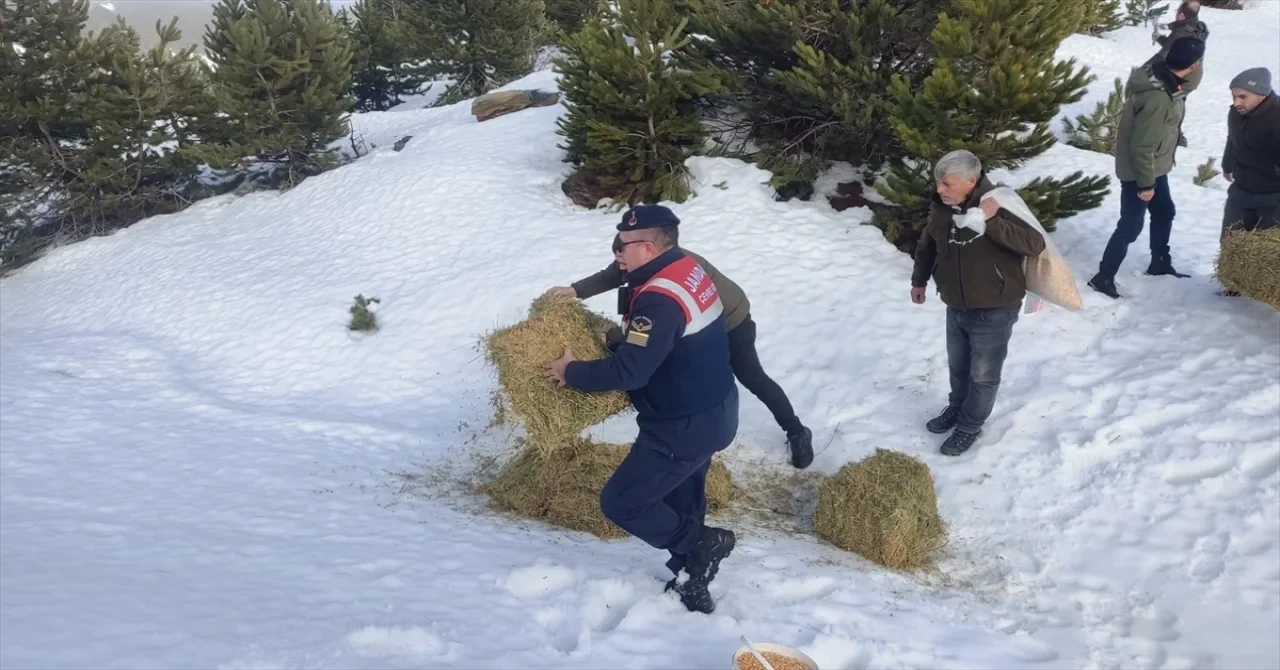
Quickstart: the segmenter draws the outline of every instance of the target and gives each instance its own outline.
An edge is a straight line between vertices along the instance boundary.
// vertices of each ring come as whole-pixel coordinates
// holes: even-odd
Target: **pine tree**
[[[335,164],[336,156],[328,144],[347,134],[347,115],[354,103],[347,93],[351,80],[351,47],[342,27],[327,5],[319,5],[316,0],[220,0],[204,39],[211,65],[208,74],[221,116],[201,129],[202,137],[211,142],[198,147],[199,155],[217,169],[243,169],[254,163],[265,166],[270,179],[290,186]]]
[[[425,90],[429,77],[425,66],[416,62],[412,22],[406,18],[396,18],[394,13],[397,8],[384,0],[359,0],[351,9],[350,16],[346,19],[353,50],[353,78],[352,91],[356,99],[356,108],[362,111],[385,110],[404,101],[403,96],[419,94]],[[408,7],[402,7],[399,12],[409,11]],[[347,14],[344,7],[340,21]]]
[[[196,144],[192,132],[197,119],[213,114],[211,100],[204,94],[204,82],[194,46],[174,54],[169,47],[182,39],[176,17],[166,26],[157,22],[158,43],[146,53],[139,53],[139,37],[123,20],[105,30],[98,41],[100,60],[73,101],[89,123],[87,135],[88,148],[80,178],[68,184],[68,211],[79,220],[101,226],[130,222],[157,213],[175,211],[187,205],[199,164],[192,155]]]
[[[1126,0],[1125,9],[1125,23],[1130,26],[1135,26],[1149,23],[1154,19],[1157,4],[1163,0]]]
[[[420,53],[433,61],[432,77],[452,80],[437,104],[443,105],[478,96],[502,86],[531,72],[534,65],[537,47],[549,30],[543,0],[416,0],[413,5],[417,32],[421,35]]]
[[[931,191],[928,168],[942,154],[964,148],[978,155],[986,169],[1013,168],[1048,149],[1055,141],[1048,125],[1063,104],[1079,101],[1092,77],[1073,60],[1055,62],[1056,47],[1080,25],[1085,5],[1054,0],[955,0],[956,15],[942,14],[932,36],[936,59],[931,73],[917,89],[907,77],[896,77],[891,90],[897,102],[891,121],[908,157],[894,165],[881,194],[902,208],[893,214],[901,231],[919,231],[927,220],[926,200]],[[1072,203],[1089,202],[1095,198],[1079,193],[1080,186],[1073,182]],[[1038,185],[1040,192],[1056,187],[1065,188],[1066,182],[1046,181]]]
[[[1074,123],[1067,118],[1063,118],[1063,128],[1069,137],[1068,144],[1082,149],[1109,154],[1114,154],[1115,138],[1124,105],[1123,82],[1117,77],[1114,82],[1114,89],[1105,102],[1099,102],[1091,115],[1079,115]]]
[[[670,0],[619,0],[618,10],[592,20],[563,45],[564,56],[555,61],[562,78],[560,85],[568,111],[559,123],[568,160],[579,167],[579,176],[594,185],[595,195],[630,204],[663,200],[684,201],[691,193],[684,161],[706,138],[694,101],[714,90],[716,80],[706,73],[678,69],[672,59],[690,40],[684,33],[686,20],[675,20]]]
[[[1058,64],[1053,60],[1058,44],[1079,25],[1081,5],[1053,0],[958,0],[957,6],[963,11],[954,18],[944,13],[932,35],[937,61],[919,91],[913,91],[905,77],[894,80],[893,91],[898,103],[892,122],[909,155],[930,161],[953,149],[969,149],[990,168],[1015,166],[1049,148],[1054,140],[1048,124],[1063,104],[1079,101],[1092,77],[1072,59]]]
[[[764,3],[723,0],[689,0],[693,31],[709,39],[694,41],[689,67],[711,71],[723,82],[727,94],[712,102],[714,115],[729,120],[726,134],[747,135],[758,149],[754,154],[762,166],[774,172],[774,186],[796,182],[809,183],[828,162],[836,160],[874,167],[898,151],[898,141],[888,126],[894,102],[886,92],[895,74],[918,84],[929,62],[928,41],[943,0],[776,0]]]
[[[4,263],[21,259],[55,235],[71,240],[125,226],[145,216],[181,209],[194,195],[196,164],[190,153],[193,141],[190,130],[196,119],[211,113],[193,48],[173,54],[168,47],[182,38],[175,21],[166,26],[156,23],[160,43],[147,53],[139,53],[139,36],[122,21],[89,38],[81,35],[89,7],[81,0],[16,0],[0,22],[0,156],[0,211],[5,215],[0,238]]]
[[[575,34],[589,20],[597,15],[601,4],[601,0],[544,0],[546,17],[566,35]]]
[[[83,86],[92,66],[82,33],[88,11],[87,0],[18,0],[0,5],[0,147],[0,225],[0,247],[8,249],[18,237],[54,218],[45,209],[63,182],[73,178],[88,126],[75,109],[71,97]]]
[[[1121,0],[1082,0],[1086,3],[1085,14],[1081,21],[1080,32],[1089,35],[1096,36],[1119,29],[1127,24],[1127,12],[1122,6]]]

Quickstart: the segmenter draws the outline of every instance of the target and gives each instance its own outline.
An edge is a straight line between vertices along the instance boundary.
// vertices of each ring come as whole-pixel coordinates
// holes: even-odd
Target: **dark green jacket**
[[[960,310],[1018,306],[1025,297],[1027,286],[1022,264],[1025,257],[1038,256],[1045,248],[1044,238],[1037,230],[1002,208],[992,218],[987,220],[985,233],[981,235],[972,230],[956,226],[952,217],[968,209],[979,206],[980,197],[996,187],[984,175],[964,208],[955,208],[946,204],[935,194],[931,200],[930,217],[917,246],[912,283],[913,287],[924,287],[932,276],[943,302],[950,307]]]
[[[750,305],[743,289],[724,275],[704,258],[686,249],[681,250],[696,261],[709,273],[719,293],[726,319],[727,329],[732,330],[746,320],[749,315]],[[623,286],[626,282],[626,273],[619,268],[617,262],[611,262],[606,268],[571,285],[579,298],[586,299]]]
[[[1228,123],[1228,137],[1222,161],[1222,171],[1233,175],[1234,180],[1233,187],[1250,194],[1280,194],[1280,98],[1274,92],[1248,115],[1242,115],[1232,107],[1229,112]]]
[[[1168,174],[1174,166],[1181,125],[1185,114],[1185,92],[1181,87],[1182,82],[1163,61],[1133,69],[1125,91],[1126,100],[1117,131],[1115,151],[1116,175],[1122,181],[1135,181],[1140,191],[1152,188],[1158,178]]]

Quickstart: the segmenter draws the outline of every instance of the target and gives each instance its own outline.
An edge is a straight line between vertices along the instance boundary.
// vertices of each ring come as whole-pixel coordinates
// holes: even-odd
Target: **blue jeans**
[[[1149,236],[1152,259],[1167,258],[1170,253],[1169,241],[1176,210],[1169,188],[1167,176],[1161,176],[1155,182],[1153,199],[1149,202],[1143,202],[1138,196],[1138,187],[1135,181],[1121,182],[1121,212],[1117,226],[1106,246],[1099,268],[1099,274],[1107,278],[1114,279],[1126,255],[1128,246],[1138,239],[1143,229],[1147,211],[1152,215]]]
[[[978,433],[992,412],[1013,327],[1019,317],[1019,307],[1001,307],[981,309],[959,310],[948,307],[946,337],[951,389],[949,405],[961,408],[955,429],[968,433]]]

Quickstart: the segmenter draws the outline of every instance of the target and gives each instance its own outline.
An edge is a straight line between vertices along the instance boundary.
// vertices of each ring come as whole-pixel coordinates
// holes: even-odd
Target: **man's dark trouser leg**
[[[1151,221],[1149,233],[1149,240],[1152,259],[1167,258],[1170,254],[1170,241],[1173,222],[1176,215],[1176,208],[1170,192],[1167,176],[1162,176],[1156,180],[1154,196],[1147,206],[1151,216]]]
[[[1254,230],[1275,229],[1280,229],[1280,206],[1258,210],[1259,221],[1255,226]]]
[[[1267,200],[1275,201],[1280,198],[1259,198],[1238,192],[1233,188],[1229,193],[1224,212],[1222,233],[1220,241],[1224,241],[1228,232],[1233,229],[1250,230],[1264,230],[1272,228],[1280,228],[1280,205],[1272,205]]]
[[[1228,233],[1234,229],[1252,230],[1259,222],[1258,211],[1243,206],[1229,194],[1225,205],[1220,243],[1224,241]]]
[[[688,479],[700,477],[705,484],[705,474],[710,462],[710,455],[696,460],[677,459],[653,444],[642,432],[626,457],[602,490],[601,507],[604,515],[624,530],[658,549],[667,549],[674,555],[686,554],[691,550],[701,530],[703,518],[695,509],[677,508],[671,504],[670,495],[685,486]],[[676,501],[685,502],[689,493],[676,494]]]
[[[970,353],[968,336],[959,325],[958,318],[961,312],[949,306],[946,311],[946,344],[950,376],[950,384],[949,407],[959,407],[963,405],[969,390]]]
[[[763,402],[773,415],[777,423],[789,434],[800,430],[801,423],[784,391],[762,368],[755,345],[756,335],[756,323],[749,317],[728,333],[731,366],[736,377],[744,387]]]
[[[697,519],[700,526],[704,523],[707,509],[706,482],[711,461],[709,458],[701,468],[670,492],[662,501],[673,509],[685,511]],[[671,556],[667,563],[667,567],[675,574],[685,567],[686,559],[686,554],[672,551]]]
[[[956,329],[962,333],[967,345],[968,378],[967,391],[962,403],[956,429],[966,433],[978,433],[992,412],[1000,383],[1003,364],[1007,355],[1007,349],[1014,325],[1018,319],[1018,307],[959,310],[953,316],[948,308],[948,316],[954,318]],[[950,351],[952,339],[949,326],[948,342]]]
[[[1128,246],[1140,236],[1143,228],[1147,211],[1147,204],[1139,198],[1136,182],[1121,182],[1121,211],[1117,226],[1106,246],[1099,267],[1099,274],[1107,278],[1114,279],[1126,255]]]
[[[706,508],[705,482],[712,456],[730,445],[737,434],[739,398],[736,386],[731,386],[727,397],[720,406],[692,416],[673,420],[641,420],[639,434],[631,450],[602,490],[600,501],[603,514],[624,530],[656,548],[669,550],[673,557],[690,553],[702,532]]]

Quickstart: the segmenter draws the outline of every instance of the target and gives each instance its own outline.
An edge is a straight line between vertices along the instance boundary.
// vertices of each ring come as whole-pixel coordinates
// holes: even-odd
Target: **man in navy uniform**
[[[627,391],[637,411],[639,434],[631,450],[602,491],[601,508],[606,517],[631,534],[672,555],[667,565],[676,576],[668,583],[689,610],[710,613],[715,607],[708,588],[722,560],[735,548],[734,532],[705,525],[706,479],[712,456],[730,445],[738,429],[738,393],[731,368],[724,310],[718,292],[708,272],[678,247],[678,218],[664,206],[638,206],[624,213],[618,229],[629,284],[635,287],[624,323],[624,335],[610,358],[594,361],[576,361],[571,351],[547,366],[545,374],[556,382],[586,392]]]
[[[763,403],[783,430],[793,466],[799,469],[807,468],[813,461],[812,432],[801,422],[783,388],[769,376],[762,366],[756,347],[757,326],[751,314],[750,302],[744,290],[703,257],[684,247],[683,252],[697,262],[711,277],[723,306],[728,336],[731,367],[737,380]],[[618,288],[619,313],[626,314],[629,309],[630,286],[626,285],[626,267],[621,258],[623,248],[617,232],[613,241],[614,260],[603,270],[564,287],[553,287],[547,292],[561,296],[585,299]],[[608,335],[613,338],[617,333],[612,329]]]

